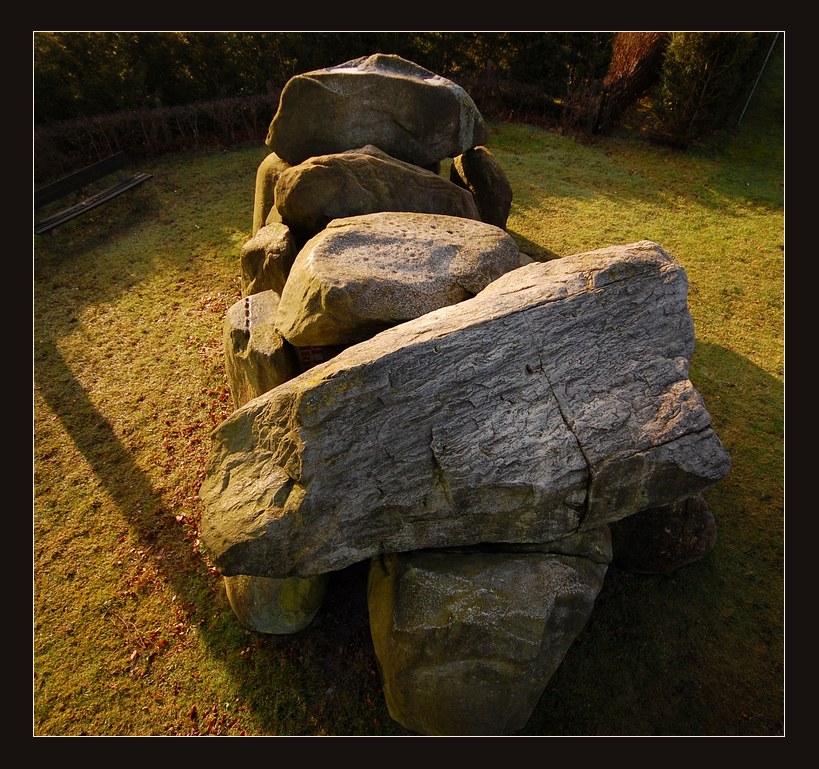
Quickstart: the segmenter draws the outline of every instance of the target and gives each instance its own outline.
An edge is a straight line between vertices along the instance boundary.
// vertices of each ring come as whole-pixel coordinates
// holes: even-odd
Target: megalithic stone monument
[[[221,573],[272,577],[309,576],[336,570],[379,554],[486,543],[545,543],[694,495],[727,475],[731,461],[713,429],[706,407],[687,375],[694,339],[684,268],[657,244],[646,241],[524,266],[503,275],[471,299],[432,312],[382,332],[247,403],[214,431],[214,446],[201,492],[204,507],[201,538]]]

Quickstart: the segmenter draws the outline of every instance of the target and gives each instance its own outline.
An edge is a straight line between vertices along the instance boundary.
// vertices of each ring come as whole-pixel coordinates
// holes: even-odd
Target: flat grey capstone
[[[683,267],[657,244],[645,241],[523,266],[499,278],[474,297],[388,329],[279,386],[240,408],[214,431],[212,452],[200,493],[204,503],[201,539],[223,575],[307,576],[339,569],[378,554],[491,542],[548,542],[698,493],[727,475],[731,460],[714,431],[706,406],[687,375],[695,335],[687,303],[688,282]]]

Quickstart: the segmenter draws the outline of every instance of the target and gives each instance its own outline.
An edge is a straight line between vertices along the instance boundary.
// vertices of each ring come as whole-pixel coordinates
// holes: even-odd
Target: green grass
[[[221,581],[203,553],[196,533],[202,510],[197,498],[212,428],[232,411],[223,368],[220,328],[227,308],[239,298],[239,249],[251,228],[255,171],[265,152],[263,146],[165,156],[147,165],[152,182],[34,242],[33,734],[38,735],[402,735],[406,732],[388,717],[366,621],[365,564],[334,574],[324,605],[312,627],[292,637],[263,636],[242,630],[228,606]],[[525,251],[542,260],[642,239],[654,240],[677,257],[687,270],[697,342],[690,373],[734,462],[730,475],[706,493],[720,529],[717,546],[706,558],[667,576],[635,576],[611,567],[591,619],[567,653],[523,733],[529,735],[779,735],[784,733],[784,363],[783,65],[781,55],[772,59],[742,124],[708,145],[682,153],[647,143],[628,131],[587,143],[528,125],[493,124],[490,147],[509,177],[515,195],[508,229]]]

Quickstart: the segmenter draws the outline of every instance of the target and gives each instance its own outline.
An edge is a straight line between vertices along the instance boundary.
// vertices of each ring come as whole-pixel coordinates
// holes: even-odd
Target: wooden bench
[[[116,173],[127,165],[128,158],[125,152],[118,152],[113,155],[44,186],[34,191],[34,207],[35,211]],[[126,178],[120,178],[113,184],[56,213],[39,220],[35,220],[34,233],[38,235],[48,233],[63,224],[135,187],[152,178],[151,174],[139,172]]]

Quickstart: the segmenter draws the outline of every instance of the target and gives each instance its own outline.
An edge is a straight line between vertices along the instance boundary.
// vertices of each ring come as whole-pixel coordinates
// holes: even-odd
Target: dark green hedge
[[[280,33],[73,33],[34,34],[34,174],[36,186],[122,149],[137,157],[202,146],[228,146],[245,141],[262,143],[285,83],[294,75],[378,52],[398,54],[464,86],[486,118],[543,122],[584,135],[607,132],[635,99],[648,98],[646,134],[682,148],[737,119],[775,37],[775,33],[475,33],[471,32],[411,33],[371,32]]]

